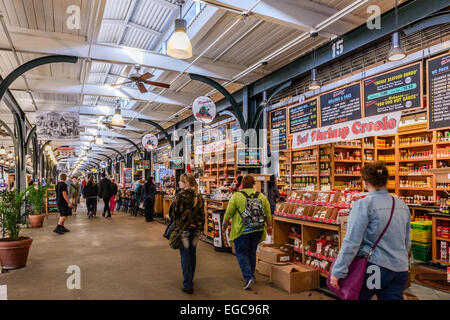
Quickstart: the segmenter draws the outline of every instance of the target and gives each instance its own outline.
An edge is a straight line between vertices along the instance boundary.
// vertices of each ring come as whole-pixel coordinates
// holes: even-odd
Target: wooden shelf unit
[[[435,199],[445,196],[445,189],[438,188],[433,173],[415,174],[399,170],[401,167],[429,165],[433,168],[438,168],[439,162],[450,167],[450,157],[436,158],[438,149],[450,148],[450,141],[437,141],[438,132],[444,132],[449,130],[428,131],[427,126],[424,122],[423,124],[411,125],[400,127],[399,132],[395,135],[372,137],[361,139],[359,144],[349,145],[336,143],[320,145],[299,149],[292,149],[292,137],[288,137],[288,152],[283,152],[289,156],[283,159],[290,159],[290,163],[284,164],[291,169],[288,178],[289,182],[284,182],[284,190],[307,190],[294,183],[304,177],[314,178],[318,181],[314,185],[314,190],[327,190],[324,182],[329,180],[330,188],[342,190],[346,187],[338,186],[339,182],[343,183],[352,180],[360,180],[360,174],[357,170],[355,174],[343,173],[336,173],[336,167],[351,167],[352,165],[361,167],[366,163],[375,160],[383,160],[390,169],[390,177],[388,187],[389,191],[399,196],[412,197],[416,194]],[[401,150],[406,151],[432,151],[432,156],[422,159],[415,159],[401,160],[400,155]],[[400,180],[417,181],[426,182],[427,178],[431,181],[431,187],[400,187]],[[336,159],[335,152],[341,152],[345,155],[353,150],[360,152],[361,160]],[[428,135],[429,143],[412,143],[406,147],[404,138]],[[315,164],[317,170],[302,174],[297,173],[296,168]],[[294,156],[300,152],[309,152],[318,156],[313,159],[300,159]],[[324,154],[330,154],[328,159],[320,159],[321,148]],[[353,186],[348,190],[355,190],[364,191],[362,186]]]
[[[433,216],[432,219],[432,260],[433,262],[442,264],[450,266],[450,262],[448,261],[441,261],[440,258],[440,241],[444,241],[448,242],[449,247],[450,245],[450,239],[441,238],[436,236],[437,230],[437,225],[438,225],[440,221],[445,221],[450,222],[450,217]]]
[[[214,238],[214,222],[212,218],[212,212],[216,211],[217,210],[226,210],[228,203],[228,201],[223,201],[208,199],[207,200],[206,198],[204,207],[205,217],[204,234],[210,238]]]
[[[283,245],[290,242],[291,240],[295,240],[295,237],[289,235],[290,226],[293,224],[301,226],[301,232],[302,246],[301,250],[294,250],[301,258],[302,262],[306,262],[306,256],[311,255],[304,251],[304,245],[311,240],[316,239],[324,232],[336,232],[338,235],[338,246],[341,247],[341,243],[340,226],[309,221],[305,221],[277,216],[273,216],[274,232],[274,245]],[[324,277],[328,277],[326,273],[322,272],[319,274]],[[332,259],[326,258],[327,262]],[[295,260],[294,263],[298,263]]]

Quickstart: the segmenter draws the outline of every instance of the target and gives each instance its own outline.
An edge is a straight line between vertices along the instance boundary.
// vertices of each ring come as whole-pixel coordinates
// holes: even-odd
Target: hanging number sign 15
[[[154,150],[158,145],[158,139],[155,135],[151,134],[148,134],[143,137],[142,142],[143,147],[148,151]]]
[[[210,123],[215,119],[216,115],[216,106],[214,102],[208,97],[204,96],[200,96],[194,100],[192,107],[194,117],[197,120],[204,123]]]

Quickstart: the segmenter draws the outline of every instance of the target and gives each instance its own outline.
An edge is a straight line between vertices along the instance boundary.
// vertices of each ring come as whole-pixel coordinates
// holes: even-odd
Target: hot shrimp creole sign
[[[402,112],[396,112],[368,117],[328,126],[296,133],[293,135],[292,146],[293,149],[302,148],[321,144],[325,144],[349,140],[361,139],[362,138],[372,136],[388,135],[397,133]]]

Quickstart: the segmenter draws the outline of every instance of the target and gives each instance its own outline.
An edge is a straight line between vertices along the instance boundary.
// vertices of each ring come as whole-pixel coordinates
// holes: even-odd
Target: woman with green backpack
[[[232,223],[231,226],[230,241],[234,242],[235,253],[245,281],[244,290],[250,289],[255,280],[254,274],[256,263],[256,252],[259,243],[265,240],[266,234],[271,235],[272,231],[271,211],[269,202],[265,195],[254,190],[255,181],[252,176],[248,175],[242,179],[242,190],[233,194],[228,204],[224,219],[222,226],[224,235],[231,219]]]
[[[177,242],[177,246],[171,243],[172,248],[179,248],[180,252],[182,270],[184,279],[183,284],[182,291],[189,294],[193,294],[193,281],[196,265],[196,248],[200,234],[204,227],[205,220],[204,213],[204,201],[198,190],[198,185],[195,178],[192,174],[184,174],[180,176],[179,186],[181,191],[177,194],[170,211],[170,217],[173,221],[173,230],[169,241],[173,242]]]

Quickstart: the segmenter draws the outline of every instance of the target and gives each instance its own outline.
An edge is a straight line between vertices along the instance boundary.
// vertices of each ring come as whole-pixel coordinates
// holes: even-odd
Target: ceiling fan
[[[165,83],[150,81],[148,79],[152,78],[154,75],[148,72],[142,75],[140,73],[141,66],[139,65],[135,65],[135,73],[129,74],[131,75],[127,78],[130,80],[122,83],[112,85],[112,87],[120,86],[126,84],[131,83],[135,83],[142,94],[149,92],[148,91],[144,84],[161,87],[164,88],[170,88],[170,85]]]

